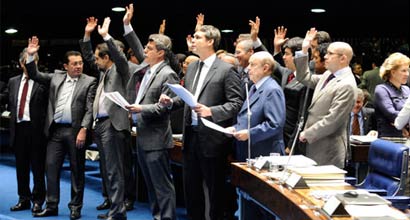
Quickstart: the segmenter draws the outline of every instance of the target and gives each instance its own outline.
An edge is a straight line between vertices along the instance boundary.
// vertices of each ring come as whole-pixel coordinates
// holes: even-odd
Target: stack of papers
[[[355,135],[351,135],[350,138],[350,142],[356,144],[369,144],[377,139],[377,137],[375,136],[367,136]]]
[[[307,185],[311,186],[316,185],[348,185],[345,181],[345,174],[348,172],[344,170],[337,167],[333,165],[326,165],[324,166],[299,167],[289,167],[289,170],[303,177]]]

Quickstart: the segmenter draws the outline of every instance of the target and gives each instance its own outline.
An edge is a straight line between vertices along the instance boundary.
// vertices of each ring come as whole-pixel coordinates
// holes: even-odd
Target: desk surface
[[[275,183],[263,175],[256,171],[247,167],[245,163],[232,163],[232,183],[237,187],[251,196],[261,204],[284,220],[307,219],[322,220],[329,219],[327,216],[316,211],[314,207],[322,207],[325,203],[310,196],[309,195],[312,190],[344,190],[353,189],[353,186],[333,186],[335,187],[327,186],[319,186],[311,187],[308,189],[291,189]],[[352,219],[349,217],[334,217],[331,219],[343,220]]]

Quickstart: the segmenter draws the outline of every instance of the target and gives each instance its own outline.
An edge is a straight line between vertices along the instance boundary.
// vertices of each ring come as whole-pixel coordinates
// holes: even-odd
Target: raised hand
[[[274,30],[274,42],[273,42],[275,47],[279,46],[278,47],[280,48],[289,38],[286,38],[287,28],[286,28],[283,26],[279,26],[275,29]]]
[[[129,25],[133,16],[134,10],[133,4],[132,3],[128,5],[130,6],[126,6],[126,12],[123,18],[123,21],[124,25]]]
[[[260,18],[257,16],[256,15],[255,21],[249,20],[249,24],[251,27],[250,33],[251,35],[251,39],[254,41],[256,41],[258,37],[260,26]]]
[[[27,53],[30,55],[33,55],[38,52],[39,48],[40,48],[39,43],[39,38],[38,40],[37,36],[32,36],[32,37],[28,39]]]
[[[166,19],[163,19],[161,24],[159,28],[159,34],[164,34],[165,33],[166,23]]]
[[[86,19],[87,21],[87,23],[85,29],[85,33],[89,35],[93,30],[94,32],[96,25],[97,27],[98,19],[94,17],[90,17]]]
[[[192,51],[192,36],[191,35],[187,35],[186,40],[187,45],[188,49],[188,51]]]
[[[106,17],[104,20],[104,21],[102,26],[98,25],[98,31],[99,33],[103,38],[108,34],[110,22],[111,22],[110,17]]]
[[[201,13],[197,15],[196,19],[197,23],[196,24],[195,31],[197,31],[201,28],[204,23],[204,14]]]
[[[311,30],[308,30],[302,44],[302,51],[305,53],[307,53],[309,48],[311,47],[311,41],[313,40],[317,33],[317,30],[313,27],[311,28],[309,29]]]

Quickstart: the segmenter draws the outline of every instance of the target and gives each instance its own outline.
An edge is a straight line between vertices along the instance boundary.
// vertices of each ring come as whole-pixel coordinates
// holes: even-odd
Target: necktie
[[[101,78],[101,79],[97,88],[96,94],[93,105],[93,116],[95,120],[97,117],[99,105],[99,102],[102,91],[104,87],[104,83],[107,73],[105,72]]]
[[[356,114],[358,113],[354,114],[353,118],[352,127],[352,135],[360,135],[360,127],[359,123],[358,114]]]
[[[192,93],[196,93],[194,92],[196,91],[200,76],[202,68],[204,64],[205,63],[201,61],[199,64],[198,71],[195,77],[195,81],[194,81],[192,89]]]
[[[28,91],[29,81],[28,77],[24,77],[25,81],[22,92],[20,99],[20,102],[18,114],[18,119],[22,120],[21,119],[23,118],[25,105]]]
[[[322,89],[325,88],[325,87],[328,83],[330,81],[334,78],[335,78],[334,74],[330,74],[322,86],[321,90]]]
[[[287,83],[288,83],[293,80],[291,79],[294,79],[295,75],[293,72],[292,73],[288,75]],[[333,74],[332,73],[332,75],[333,75]]]
[[[138,95],[139,90],[144,76],[148,68],[144,68],[142,69],[138,72],[138,76],[135,87],[135,92],[136,96],[135,97],[139,96]]]
[[[67,84],[63,86],[63,90],[59,96],[57,104],[55,109],[54,120],[57,123],[61,122],[62,116],[63,118],[63,113],[65,105],[68,104],[67,101],[72,92],[72,90],[74,86],[74,82],[73,80],[69,80],[64,83]]]
[[[136,103],[139,104],[142,98],[144,90],[145,90],[151,76],[151,72],[149,68],[144,75],[144,76],[141,83],[138,94],[137,95]]]
[[[255,94],[256,90],[257,90],[255,85],[252,85],[252,86],[249,93],[249,99]]]

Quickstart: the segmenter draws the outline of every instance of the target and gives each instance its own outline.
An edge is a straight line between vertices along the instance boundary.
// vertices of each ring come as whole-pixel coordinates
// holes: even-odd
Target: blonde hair
[[[397,52],[392,54],[387,58],[386,58],[380,69],[380,76],[384,81],[388,81],[391,77],[391,71],[394,70],[398,69],[400,66],[405,65],[409,66],[410,64],[410,58],[403,54],[399,52]]]

